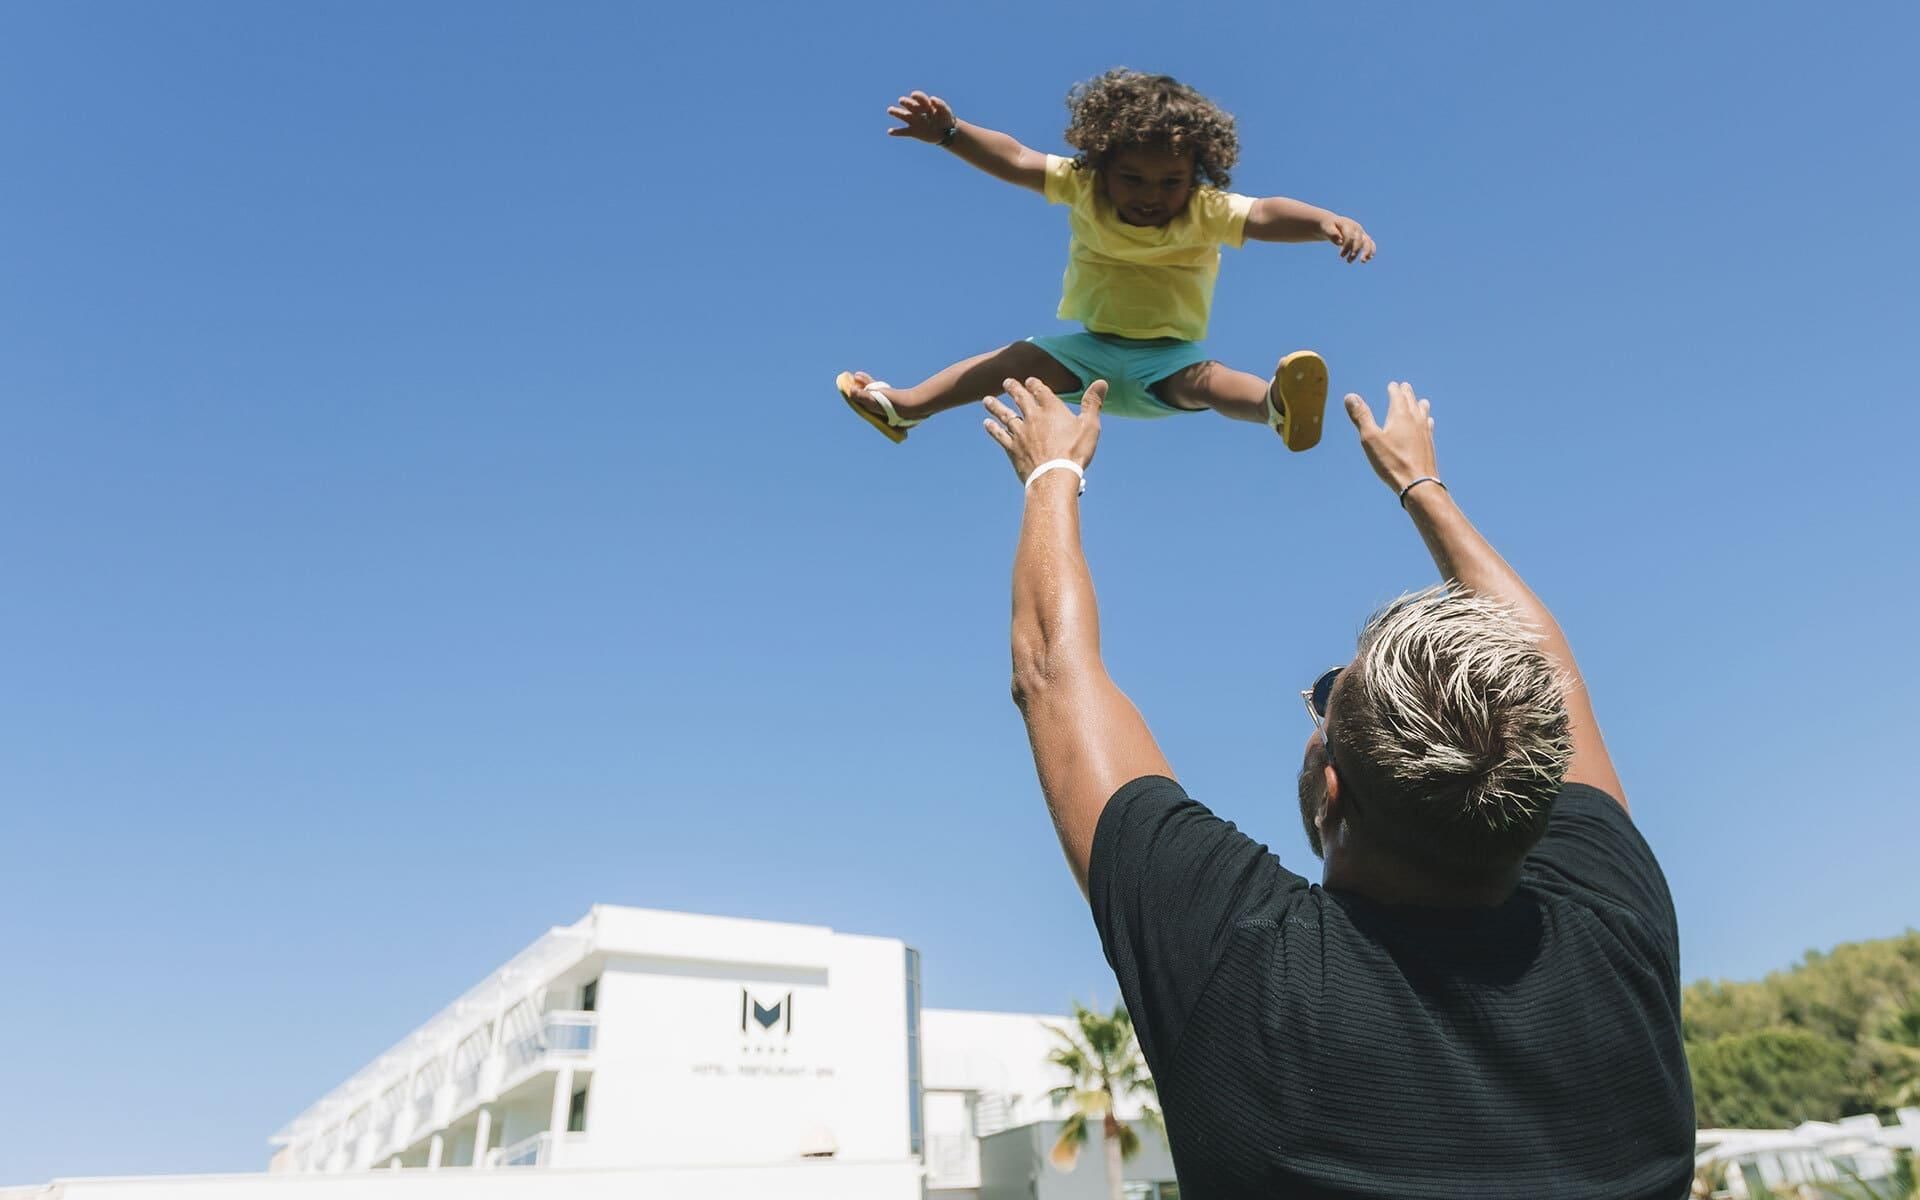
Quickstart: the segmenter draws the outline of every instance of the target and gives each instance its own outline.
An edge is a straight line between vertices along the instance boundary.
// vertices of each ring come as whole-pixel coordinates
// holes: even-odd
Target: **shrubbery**
[[[1806,1120],[1833,1120],[1852,1113],[1875,1112],[1887,1117],[1898,1106],[1920,1103],[1920,930],[1899,937],[1843,945],[1828,953],[1810,952],[1801,964],[1750,983],[1697,982],[1683,993],[1683,1022],[1695,1089],[1698,1123],[1703,1127],[1785,1128]]]

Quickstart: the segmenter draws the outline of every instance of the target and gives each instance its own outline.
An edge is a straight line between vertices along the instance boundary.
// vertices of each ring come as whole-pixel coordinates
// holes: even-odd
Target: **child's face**
[[[1124,223],[1141,226],[1159,226],[1167,224],[1184,210],[1193,187],[1194,158],[1191,152],[1175,153],[1164,148],[1135,147],[1117,151],[1101,171],[1107,195]]]

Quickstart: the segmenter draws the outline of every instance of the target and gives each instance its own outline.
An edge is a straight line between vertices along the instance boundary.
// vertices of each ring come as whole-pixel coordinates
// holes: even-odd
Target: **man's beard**
[[[1304,831],[1310,846],[1316,857],[1324,859],[1324,851],[1315,819],[1324,808],[1326,798],[1325,781],[1326,755],[1322,746],[1317,741],[1307,754],[1298,777],[1298,789],[1300,812]]]

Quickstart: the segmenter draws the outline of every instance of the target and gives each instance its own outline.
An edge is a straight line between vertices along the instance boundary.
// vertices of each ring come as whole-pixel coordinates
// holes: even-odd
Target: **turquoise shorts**
[[[1202,343],[1173,338],[1135,339],[1088,331],[1070,334],[1032,337],[1027,339],[1077,376],[1082,389],[1062,397],[1076,402],[1087,384],[1103,378],[1110,384],[1102,412],[1118,416],[1153,419],[1194,411],[1167,405],[1150,391],[1152,386],[1186,368],[1212,359]]]

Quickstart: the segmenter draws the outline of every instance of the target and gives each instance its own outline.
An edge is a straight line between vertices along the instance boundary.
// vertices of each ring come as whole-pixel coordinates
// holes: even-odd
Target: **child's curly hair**
[[[1144,145],[1164,147],[1175,153],[1193,153],[1197,181],[1225,189],[1239,150],[1234,118],[1198,92],[1171,77],[1116,68],[1073,87],[1066,98],[1071,120],[1064,140],[1079,152],[1074,161],[1077,168],[1100,170],[1121,150]]]

